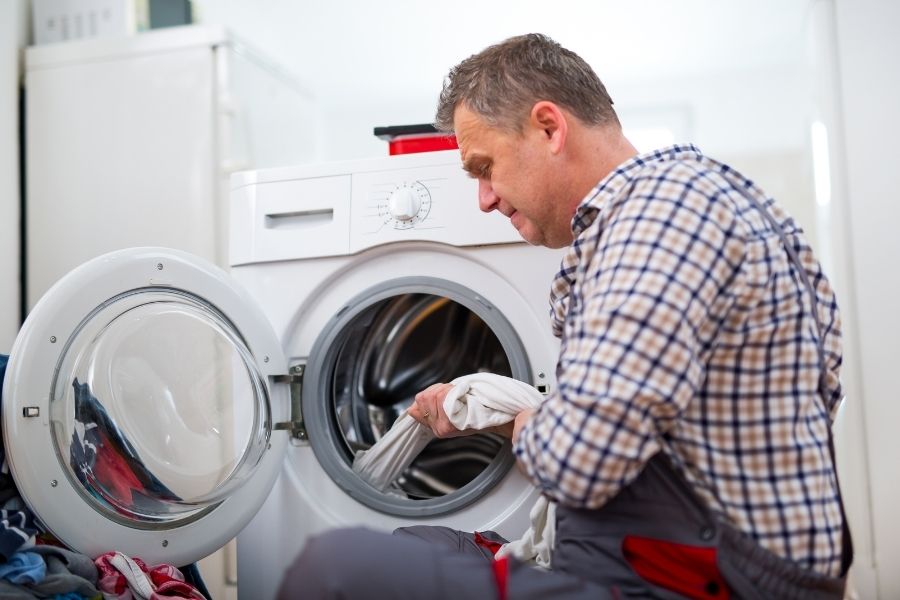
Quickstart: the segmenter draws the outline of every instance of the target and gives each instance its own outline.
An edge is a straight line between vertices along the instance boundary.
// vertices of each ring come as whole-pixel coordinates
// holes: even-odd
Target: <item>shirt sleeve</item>
[[[714,315],[726,313],[722,290],[732,282],[740,269],[743,245],[731,204],[713,190],[705,190],[691,177],[658,174],[639,178],[617,198],[610,200],[593,224],[581,234],[572,249],[580,255],[565,322],[557,374],[558,389],[523,428],[514,449],[525,474],[550,497],[566,505],[596,509],[636,477],[647,460],[659,450],[658,435],[668,430],[697,392],[704,377],[704,355],[712,343],[718,324]]]

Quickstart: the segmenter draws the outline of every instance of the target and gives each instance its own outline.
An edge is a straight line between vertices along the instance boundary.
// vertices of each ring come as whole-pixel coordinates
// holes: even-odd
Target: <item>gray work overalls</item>
[[[532,567],[513,559],[493,561],[493,552],[504,540],[491,531],[474,534],[442,527],[416,526],[398,529],[393,536],[361,528],[335,530],[312,539],[286,575],[279,598],[399,599],[404,598],[471,600],[486,598],[514,600],[639,598],[676,599],[680,598],[813,599],[841,600],[846,578],[827,577],[799,567],[765,549],[711,512],[662,452],[649,461],[638,478],[598,510],[557,507],[557,542],[550,571]],[[844,525],[844,576],[852,554],[848,529]]]
[[[710,510],[665,453],[661,452],[650,459],[638,477],[598,510],[557,507],[556,545],[550,571],[530,567],[514,559],[493,561],[493,553],[504,540],[491,531],[473,534],[442,527],[416,526],[398,529],[393,536],[360,528],[336,530],[311,540],[286,575],[279,597],[286,598],[424,598],[517,600],[627,598],[716,598],[841,600],[853,551],[842,500],[842,561],[840,577],[829,577],[809,571],[767,550]],[[818,321],[817,298],[800,261],[775,219],[750,195],[738,189],[766,217],[778,233],[809,294],[819,333],[819,357],[824,372],[821,326]],[[829,448],[834,462],[834,450],[829,427]]]

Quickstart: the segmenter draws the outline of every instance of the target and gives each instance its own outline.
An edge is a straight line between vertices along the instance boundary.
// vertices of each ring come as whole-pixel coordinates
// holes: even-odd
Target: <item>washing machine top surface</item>
[[[445,150],[412,154],[310,163],[238,172],[233,174],[230,181],[232,192],[244,186],[273,183],[320,177],[336,176],[385,171],[399,171],[424,167],[447,165],[453,165],[461,171],[462,167],[459,150]]]
[[[227,274],[200,258],[179,251],[157,248],[137,248],[111,253],[88,262],[61,279],[33,309],[14,344],[3,390],[3,435],[7,460],[20,493],[42,523],[64,543],[92,557],[116,549],[152,563],[187,564],[213,552],[242,529],[265,499],[282,463],[287,435],[272,435],[273,424],[288,419],[289,404],[282,386],[269,386],[270,378],[287,372],[281,346],[264,314]]]

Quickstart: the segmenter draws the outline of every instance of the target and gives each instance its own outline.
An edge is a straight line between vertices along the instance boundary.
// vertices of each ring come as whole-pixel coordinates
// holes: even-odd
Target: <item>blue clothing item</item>
[[[10,557],[6,563],[0,564],[0,579],[5,579],[15,584],[31,584],[40,583],[46,577],[46,565],[41,555],[31,552],[17,552]]]
[[[3,444],[2,433],[0,431],[0,508],[0,562],[7,560],[32,538],[37,532],[31,511],[26,508],[19,495],[5,459],[5,448]],[[2,388],[9,357],[5,355],[0,355],[0,410],[2,410]]]

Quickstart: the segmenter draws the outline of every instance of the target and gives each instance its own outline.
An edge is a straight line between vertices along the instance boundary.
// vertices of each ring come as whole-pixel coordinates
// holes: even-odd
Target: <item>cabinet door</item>
[[[210,44],[135,52],[123,52],[50,65],[32,64],[26,73],[27,111],[27,304],[30,309],[56,280],[83,262],[110,251],[137,246],[162,246],[179,249],[215,262],[219,203],[214,202],[213,150],[215,135],[213,108],[214,55]],[[28,52],[42,52],[40,46]]]

